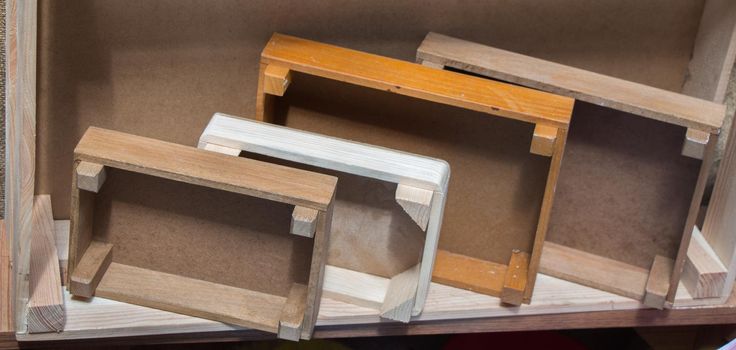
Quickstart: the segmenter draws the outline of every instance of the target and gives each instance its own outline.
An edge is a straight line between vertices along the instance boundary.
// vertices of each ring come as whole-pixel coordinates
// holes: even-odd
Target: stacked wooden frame
[[[454,174],[450,184],[448,203],[433,274],[434,281],[478,292],[501,297],[504,302],[517,305],[530,302],[535,281],[566,138],[573,99],[451,72],[441,72],[416,64],[275,33],[262,51],[256,115],[258,119],[373,144],[445,159],[450,163]],[[362,103],[351,99],[351,111],[344,119],[318,106],[310,118],[295,120],[290,113],[283,113],[278,110],[281,99],[286,101],[284,108],[300,108],[304,102],[309,104],[352,88]],[[392,111],[391,104],[405,96],[416,98],[410,108]],[[480,152],[475,162],[460,161],[460,157],[471,152]],[[305,98],[300,101],[286,98],[287,87],[290,95]],[[443,130],[454,136],[429,135]],[[330,97],[332,110],[339,108],[336,100]],[[340,266],[344,263],[333,259],[328,263]],[[370,105],[381,106],[381,110],[371,110]],[[387,118],[392,120],[393,125],[384,124]]]
[[[553,210],[550,232],[543,257],[541,272],[644,301],[648,305],[656,307],[672,306],[684,266],[683,282],[693,298],[720,297],[731,293],[724,290],[728,260],[722,263],[695,226],[721,125],[726,113],[724,105],[634,83],[437,34],[429,33],[417,52],[417,60],[438,67],[447,67],[542,90],[570,96],[587,103],[578,102],[571,126],[566,160],[562,166],[558,199]],[[703,158],[700,164],[684,157]],[[724,248],[733,251],[736,246]]]
[[[281,338],[292,340],[311,337],[318,311],[332,218],[332,206],[337,179],[330,176],[247,159],[239,159],[180,145],[103,129],[89,128],[75,149],[75,170],[73,181],[68,290],[74,295],[87,298],[97,296],[197,316],[275,333]],[[150,225],[146,217],[159,217],[159,225]],[[306,213],[307,219],[290,217],[291,213]]]
[[[215,114],[200,137],[199,147],[238,156],[242,152],[270,157],[271,161],[278,160],[290,161],[289,166],[309,166],[316,171],[329,171],[339,178],[328,259],[346,255],[353,259],[343,266],[326,266],[324,295],[332,298],[380,309],[382,317],[407,322],[412,314],[417,315],[421,312],[429,289],[450,174],[450,166],[443,161],[254,121],[236,118],[221,114]],[[366,256],[375,257],[368,261],[382,260],[384,264],[372,267],[364,262]]]

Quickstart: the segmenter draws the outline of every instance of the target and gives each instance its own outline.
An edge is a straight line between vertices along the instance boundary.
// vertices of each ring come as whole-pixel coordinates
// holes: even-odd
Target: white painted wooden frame
[[[388,280],[384,278],[327,265],[323,289],[333,294],[344,294],[349,297],[382,303],[381,310],[382,317],[408,322],[410,315],[416,316],[421,313],[428,293],[439,236],[450,174],[450,167],[446,161],[345,140],[261,122],[243,119],[217,113],[212,118],[200,138],[198,147],[228,154],[236,155],[244,151],[398,184],[395,199],[426,233],[426,238],[419,269],[415,272],[410,269]],[[417,286],[408,285],[414,292],[404,289],[408,279]],[[422,214],[421,208],[428,209],[428,216]]]

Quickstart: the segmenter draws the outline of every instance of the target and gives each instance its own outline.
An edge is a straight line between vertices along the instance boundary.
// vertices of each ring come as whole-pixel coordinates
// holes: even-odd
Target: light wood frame
[[[88,298],[95,295],[160,309],[208,318],[275,333],[281,338],[291,340],[310,339],[318,311],[331,223],[334,194],[337,181],[334,177],[257,161],[226,156],[189,147],[103,129],[89,128],[75,149],[75,170],[73,175],[68,280],[69,291],[74,295]],[[259,198],[295,206],[295,210],[315,211],[311,264],[304,260],[300,265],[309,267],[307,286],[294,281],[287,297],[193,278],[184,270],[183,275],[159,272],[156,266],[142,265],[150,268],[137,267],[114,261],[113,244],[95,233],[95,197],[102,187],[110,168]],[[259,242],[274,236],[260,235]],[[304,244],[303,239],[292,244]],[[239,254],[235,251],[223,254]]]
[[[386,318],[407,322],[412,315],[416,316],[421,312],[428,293],[439,236],[451,167],[444,161],[348,141],[298,130],[216,113],[212,118],[200,137],[198,148],[211,149],[214,144],[217,151],[230,154],[239,154],[244,151],[317,167],[384,181],[397,184],[396,200],[412,218],[426,233],[419,269],[413,267],[410,276],[404,276],[405,271],[388,279],[363,273],[328,265],[324,285],[324,292],[336,299],[374,301],[380,305],[381,314]],[[408,277],[412,288],[402,288],[401,284],[406,282]],[[370,235],[372,232],[357,232],[358,235]],[[402,197],[402,191],[410,194]]]
[[[702,158],[698,180],[695,185],[677,256],[674,262],[660,256],[655,257],[650,271],[613,260],[550,243],[546,245],[542,268],[544,273],[641,300],[653,307],[672,307],[684,265],[687,272],[683,281],[693,296],[701,296],[696,281],[701,274],[688,257],[688,249],[715,152],[715,146],[726,111],[724,105],[578,69],[430,32],[417,51],[417,60],[435,67],[448,67],[521,85],[570,96],[583,101],[688,128],[682,155]],[[717,287],[719,297],[730,295],[730,291]],[[694,304],[709,304],[714,300],[694,299]],[[708,255],[700,254],[702,260],[715,259]],[[697,239],[693,242],[708,244],[704,239]],[[721,276],[719,287],[723,285],[725,276]],[[705,285],[711,286],[713,281],[709,280]],[[696,232],[696,239],[701,234]],[[735,245],[728,250],[736,249]]]

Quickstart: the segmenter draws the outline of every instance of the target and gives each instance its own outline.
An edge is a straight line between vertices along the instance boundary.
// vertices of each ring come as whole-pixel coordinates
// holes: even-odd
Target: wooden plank
[[[530,152],[538,155],[551,157],[554,150],[554,146],[557,135],[557,130],[556,128],[543,125],[536,125],[534,131],[532,141],[530,148]]]
[[[11,288],[14,292],[14,324],[18,333],[26,333],[27,306],[29,294],[30,248],[32,232],[32,213],[35,178],[36,114],[36,62],[37,0],[7,2],[6,20],[8,25],[6,35],[7,42],[6,111],[6,156],[5,211],[4,215],[7,235],[12,254],[10,258],[13,268]]]
[[[705,153],[705,149],[709,139],[710,135],[709,133],[694,129],[688,129],[686,133],[685,139],[681,153],[682,155],[697,159],[703,159]]]
[[[95,290],[108,269],[112,261],[113,252],[113,244],[96,241],[92,241],[86,249],[79,263],[75,268],[70,278],[69,290],[74,295],[86,298],[90,298],[95,295]]]
[[[105,167],[99,164],[88,162],[80,162],[76,168],[77,187],[80,189],[92,192],[97,193],[104,183],[106,176]]]
[[[686,78],[682,90],[684,94],[723,104],[726,95],[727,87],[736,54],[736,5],[733,1],[725,0],[707,0],[704,6],[691,58],[688,65]]]
[[[518,250],[513,251],[505,274],[503,287],[500,296],[501,302],[512,305],[521,305],[523,301],[527,281],[529,258],[529,254]]]
[[[406,323],[410,320],[415,303],[416,293],[419,277],[420,265],[418,264],[413,267],[391,278],[388,287],[383,303],[380,309],[381,317]]]
[[[406,185],[398,184],[396,190],[396,201],[412,219],[422,230],[426,230],[429,221],[432,199],[434,193],[433,191]]]
[[[246,119],[242,119],[222,114],[216,113],[200,137],[199,148],[211,144],[224,146],[271,157],[399,184],[396,188],[400,198],[402,194],[401,185],[410,186],[418,190],[431,191],[425,238],[416,299],[413,314],[420,314],[430,284],[435,251],[438,243],[450,173],[449,165],[441,160],[340,139]],[[341,288],[334,291],[351,292],[344,298],[355,300],[360,299],[363,294],[355,291],[351,288]],[[374,304],[378,302],[376,297],[368,293],[368,299],[359,304]],[[372,278],[366,276],[366,281],[357,283],[372,283]],[[339,285],[339,282],[327,282],[328,285]],[[359,278],[360,274],[353,276]]]
[[[292,213],[292,217],[290,227],[290,233],[310,238],[313,238],[316,228],[316,223],[318,211],[310,208],[304,208],[296,205]]]
[[[442,71],[412,63],[365,53],[276,33],[275,32],[261,54],[262,63],[279,65],[295,71],[404,95],[533,123],[538,123],[563,128],[568,128],[573,103],[571,99],[529,89],[446,71]]]
[[[12,272],[10,259],[11,255],[10,247],[8,244],[8,238],[5,229],[4,220],[0,220],[0,339],[9,338],[14,338],[15,331],[13,307],[14,297],[12,288]]]
[[[599,105],[661,121],[711,133],[718,133],[725,116],[725,106],[719,104],[640,84],[571,67],[434,33],[429,33],[417,51],[417,58],[493,78],[543,90]]]
[[[663,256],[657,255],[654,259],[646,284],[645,290],[645,294],[643,302],[647,306],[659,309],[663,309],[665,304],[665,298],[669,288],[669,279],[672,273],[674,262],[673,260]]]
[[[63,294],[59,264],[59,259],[56,250],[53,228],[54,224],[50,196],[46,195],[37,195],[34,200],[33,219],[33,233],[31,246],[30,283],[30,293],[28,317],[28,333],[59,332],[63,330],[65,322],[65,315]]]
[[[241,159],[196,149],[189,147],[114,131],[90,127],[75,148],[75,154],[78,159],[130,171],[161,177],[168,177],[183,182],[259,197],[269,200],[308,207],[324,211],[332,198],[336,179],[314,173],[247,159]]]
[[[555,277],[564,279],[587,286],[614,293],[637,300],[642,300],[645,294],[645,288],[649,274],[648,270],[596,255],[574,249],[550,242],[546,242],[542,253],[540,272]]]
[[[694,298],[706,298],[719,297],[722,295],[725,282],[728,272],[719,257],[708,243],[700,232],[695,226],[687,253],[687,260],[684,267],[682,275],[682,282]]]
[[[283,96],[291,80],[291,74],[290,69],[273,64],[269,64],[264,71],[264,93],[277,96]]]
[[[211,319],[242,326],[277,333],[279,318],[287,298],[184,277],[116,263],[111,263],[97,288],[96,295],[121,301],[189,315]]]
[[[307,299],[307,304],[301,336],[302,339],[310,339],[312,335],[318,316],[322,294],[324,278],[324,273],[327,260],[328,244],[332,227],[333,216],[334,196],[329,206],[326,211],[320,212],[317,218],[317,226],[314,239],[314,246],[312,255],[309,276]]]
[[[304,316],[306,307],[307,287],[301,284],[295,283],[292,287],[282,309],[279,319],[279,324],[277,333],[279,338],[288,340],[297,341],[299,340],[302,332]]]
[[[503,288],[504,279],[506,271],[506,265],[499,264],[441,250],[438,249],[432,279],[432,281],[443,284],[476,292],[494,296],[499,296]]]

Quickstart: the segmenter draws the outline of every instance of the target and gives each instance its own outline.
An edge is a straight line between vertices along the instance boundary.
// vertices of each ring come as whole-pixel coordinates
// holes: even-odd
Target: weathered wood
[[[80,261],[75,268],[70,278],[69,289],[72,294],[82,297],[89,298],[95,295],[95,290],[108,269],[112,261],[113,245],[108,243],[92,241],[86,249]]]
[[[659,309],[663,309],[665,305],[665,297],[670,287],[669,283],[670,283],[669,279],[672,274],[674,260],[658,255],[655,257],[651,268],[649,274],[645,288],[645,294],[643,302],[647,306]]]
[[[515,250],[512,254],[505,274],[503,287],[500,296],[501,301],[504,303],[517,306],[522,304],[528,277],[529,254],[518,250]]]
[[[34,200],[33,217],[33,232],[31,245],[30,282],[30,295],[27,327],[29,333],[54,332],[59,332],[63,330],[65,322],[65,316],[63,294],[59,264],[59,258],[57,254],[54,233],[54,224],[50,197],[46,195],[37,195]]]

